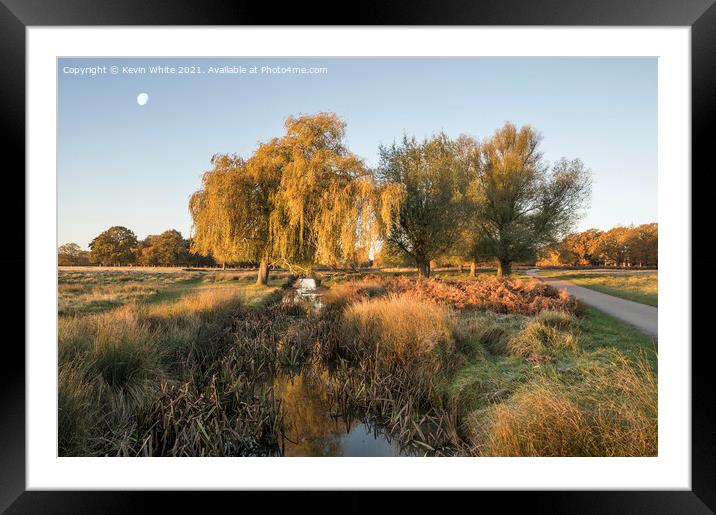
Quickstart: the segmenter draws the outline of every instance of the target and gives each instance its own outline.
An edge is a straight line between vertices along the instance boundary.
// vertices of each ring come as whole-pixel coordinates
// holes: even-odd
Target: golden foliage
[[[650,223],[636,226],[623,227],[619,226],[603,231],[593,228],[582,232],[568,234],[558,243],[546,249],[536,263],[543,266],[560,265],[576,266],[580,265],[629,266],[658,266],[658,223]]]
[[[350,263],[366,258],[371,247],[387,225],[401,198],[401,189],[393,185],[379,185],[361,160],[347,149],[344,143],[345,123],[334,114],[320,113],[312,116],[290,117],[285,122],[286,134],[261,145],[247,161],[235,156],[215,156],[212,161],[214,169],[204,175],[203,188],[192,196],[190,206],[195,228],[194,250],[204,254],[212,253],[221,260],[248,260],[274,262],[294,268],[310,269],[316,263],[332,265]]]

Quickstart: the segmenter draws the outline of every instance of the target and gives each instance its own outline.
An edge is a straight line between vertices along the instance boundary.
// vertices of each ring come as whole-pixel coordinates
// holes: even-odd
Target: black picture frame
[[[14,270],[5,281],[16,295],[9,307],[24,313],[25,304],[17,299],[25,289],[19,271],[25,267],[25,228],[16,221],[24,211],[25,177],[17,171],[25,169],[25,28],[29,26],[144,25],[458,25],[691,26],[692,63],[692,170],[707,173],[716,116],[716,0],[609,0],[597,2],[584,0],[495,0],[475,2],[453,0],[405,2],[372,0],[341,6],[326,2],[274,4],[242,1],[228,2],[193,0],[158,1],[124,0],[0,0],[0,117],[5,158],[12,156],[14,165],[5,169],[6,200],[1,203],[7,231],[6,236],[16,249],[0,257],[4,269]],[[712,421],[713,389],[710,379],[709,341],[692,346],[692,491],[480,492],[481,501],[493,500],[508,508],[523,504],[533,511],[555,513],[713,513],[716,509],[716,446]],[[0,509],[13,513],[137,513],[149,511],[150,503],[159,502],[164,511],[193,511],[195,501],[206,509],[206,501],[178,492],[87,492],[25,491],[25,352],[17,343],[20,337],[7,339],[0,360]],[[340,501],[333,500],[334,493],[325,493],[322,502],[337,509],[370,509],[363,493],[352,493]],[[244,496],[242,502],[252,502],[253,493],[219,493],[219,497]],[[6,324],[14,326],[23,314],[7,312]],[[282,499],[293,505],[303,497],[297,493]],[[425,506],[423,495],[414,493],[412,499]],[[455,494],[450,503],[457,507],[463,494]],[[694,304],[694,310],[708,309]]]

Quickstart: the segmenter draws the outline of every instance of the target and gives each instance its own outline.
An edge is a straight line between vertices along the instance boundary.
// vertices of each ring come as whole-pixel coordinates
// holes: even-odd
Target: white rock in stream
[[[312,290],[317,288],[317,284],[315,278],[302,278],[299,280],[299,284],[298,288],[301,290]]]
[[[325,289],[318,286],[315,278],[300,278],[296,284],[296,292],[294,298],[296,300],[308,300],[315,308],[320,309],[323,305],[320,299],[324,293]]]

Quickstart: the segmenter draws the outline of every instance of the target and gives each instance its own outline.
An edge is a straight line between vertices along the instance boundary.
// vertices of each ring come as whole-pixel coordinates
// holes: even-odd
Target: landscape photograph
[[[57,342],[57,386],[58,456],[66,457],[658,457],[658,375],[657,58],[200,58],[60,58],[57,62]]]

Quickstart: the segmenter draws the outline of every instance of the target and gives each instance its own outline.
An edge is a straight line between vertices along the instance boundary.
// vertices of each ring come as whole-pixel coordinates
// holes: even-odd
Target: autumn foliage
[[[535,279],[505,278],[489,276],[476,281],[453,281],[438,279],[415,281],[404,278],[396,279],[390,288],[399,291],[412,291],[420,297],[461,309],[489,310],[498,313],[534,314],[547,310],[574,313],[579,310],[579,303],[565,291],[561,291]]]
[[[558,243],[545,251],[538,261],[538,265],[547,266],[551,265],[574,266],[624,266],[653,267],[658,265],[658,223],[651,223],[626,227],[618,226],[606,231],[591,229],[578,233],[569,234]]]
[[[405,277],[385,278],[375,276],[349,282],[333,288],[326,301],[345,305],[357,299],[380,296],[386,293],[410,294],[417,298],[463,310],[487,310],[498,313],[533,315],[546,311],[558,311],[574,314],[580,313],[580,304],[564,290],[558,290],[536,279],[529,278],[485,276],[475,281],[457,281],[435,278],[416,280]]]

